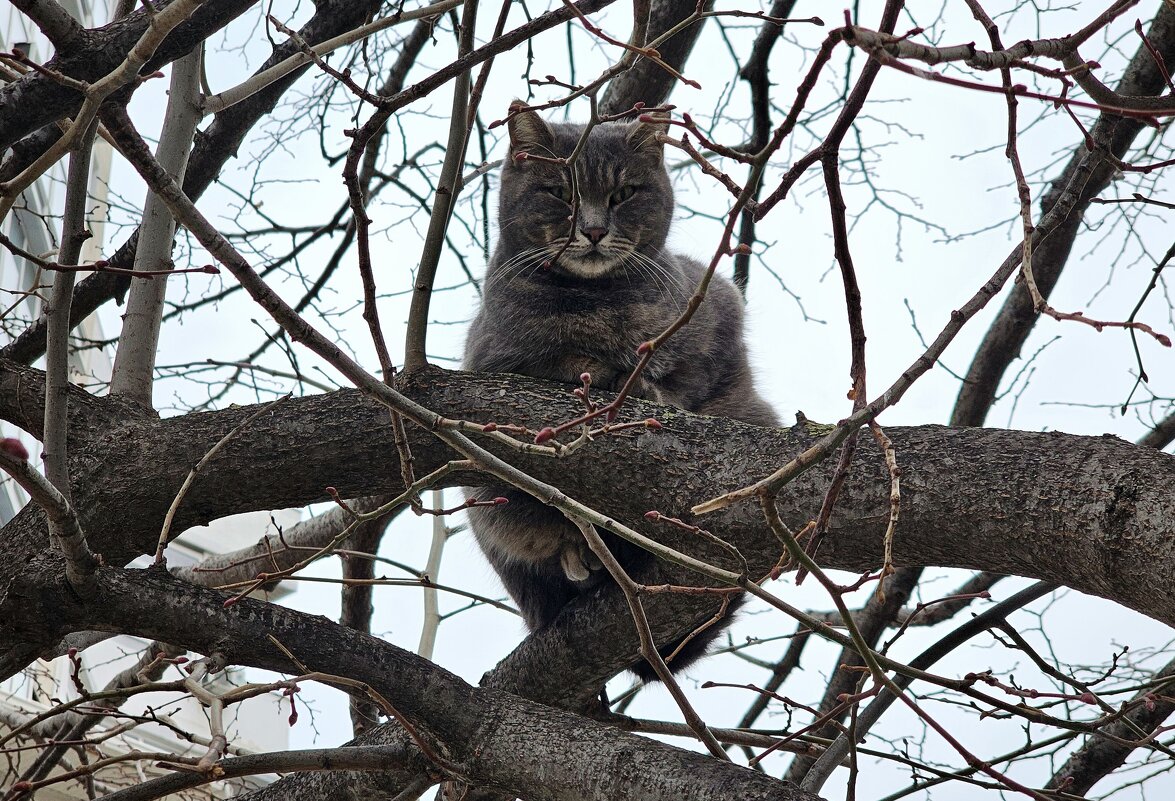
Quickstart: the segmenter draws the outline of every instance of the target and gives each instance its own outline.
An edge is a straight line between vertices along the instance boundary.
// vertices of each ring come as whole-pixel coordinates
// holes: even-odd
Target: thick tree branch
[[[895,551],[899,566],[940,565],[1025,575],[1058,582],[1117,601],[1165,622],[1175,622],[1174,559],[1175,500],[1164,490],[1175,478],[1175,458],[1112,439],[1020,432],[925,427],[890,431],[903,463],[904,516]],[[350,497],[397,488],[399,477],[384,407],[345,391],[287,402],[254,423],[224,449],[215,469],[194,486],[176,519],[177,529],[240,511],[300,505],[325,498],[324,487],[331,484]],[[633,402],[632,413],[642,418],[661,413],[665,429],[603,438],[569,461],[533,456],[510,458],[540,479],[555,482],[563,491],[671,544],[696,551],[696,546],[644,521],[644,511],[683,512],[697,498],[772,469],[780,454],[795,453],[812,441],[806,431],[762,429]],[[247,407],[162,421],[125,422],[74,448],[75,503],[94,548],[115,565],[152,550],[161,520],[190,466],[252,410]],[[408,396],[450,418],[544,425],[576,408],[560,386],[511,376],[487,376],[429,371],[405,383]],[[881,554],[879,521],[888,514],[888,474],[879,454],[866,453],[843,493],[822,558],[826,565],[858,570],[876,566]],[[49,580],[58,568],[43,551],[44,521],[37,510],[26,509],[6,528],[0,549],[0,589],[21,572]],[[750,505],[737,505],[712,519],[758,570],[775,563],[778,547]],[[832,466],[818,466],[789,485],[779,497],[783,516],[806,520],[819,505]],[[452,458],[433,436],[413,427],[408,433],[422,474]],[[586,673],[626,663],[606,649],[599,662],[579,668]],[[658,488],[651,496],[614,492],[617,486]],[[670,609],[683,601],[650,606],[651,621]],[[19,639],[45,647],[48,638],[28,632]],[[631,633],[619,652],[630,659],[636,645]],[[477,477],[457,474],[447,483],[476,484]],[[559,695],[539,682],[535,693]],[[0,629],[0,637],[13,638],[17,632]],[[5,672],[24,666],[5,661]]]
[[[110,394],[123,396],[145,408],[153,408],[154,370],[167,286],[166,276],[155,279],[139,278],[132,283],[112,373]],[[200,77],[203,61],[198,48],[175,62],[172,71],[167,109],[156,155],[160,165],[182,185],[194,133],[200,118],[199,109]],[[175,232],[175,222],[161,201],[149,191],[144,203],[134,270],[141,272],[175,269],[171,257]]]
[[[13,6],[32,20],[59,52],[68,52],[77,44],[84,30],[80,24],[55,0],[12,0]]]
[[[41,72],[31,71],[19,80],[0,86],[0,152],[27,135],[65,116],[73,116],[81,106],[83,98],[80,94]],[[76,46],[46,62],[46,68],[74,79],[90,82],[101,79],[121,64],[127,54],[149,28],[153,15],[140,9],[119,20],[98,29],[85,31]],[[224,27],[254,4],[257,0],[207,0],[190,18],[170,33],[143,68],[148,74],[179,58],[216,31]],[[164,9],[177,0],[155,4]]]
[[[650,59],[641,59],[629,70],[618,75],[610,81],[598,107],[601,114],[616,114],[630,109],[639,101],[649,107],[660,105],[666,101],[678,82],[678,78]],[[713,0],[656,0],[651,5],[648,24],[648,39],[652,40],[661,36],[700,10],[710,10]],[[661,60],[681,74],[705,22],[702,18],[659,45],[657,49]]]
[[[97,603],[71,603],[63,590],[19,582],[15,593],[25,596],[13,621],[19,628],[33,623],[37,617],[55,617],[59,626],[126,632],[149,637],[165,630],[168,639],[196,651],[222,653],[228,661],[288,673],[300,670],[274,642],[284,644],[306,668],[365,682],[392,703],[444,761],[443,770],[458,771],[458,778],[532,799],[607,799],[611,801],[660,801],[669,797],[686,801],[818,801],[816,796],[750,769],[676,748],[494,690],[474,688],[434,664],[376,638],[338,626],[325,619],[249,600],[225,608],[218,593],[189,586],[153,571],[102,570]],[[571,771],[554,769],[569,762],[578,768]],[[517,749],[520,740],[530,744],[526,750]]]

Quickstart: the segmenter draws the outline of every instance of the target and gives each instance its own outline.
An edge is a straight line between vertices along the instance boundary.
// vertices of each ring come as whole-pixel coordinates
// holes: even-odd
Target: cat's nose
[[[585,229],[581,229],[581,231],[593,244],[597,244],[607,235],[608,231],[605,227],[590,227]]]

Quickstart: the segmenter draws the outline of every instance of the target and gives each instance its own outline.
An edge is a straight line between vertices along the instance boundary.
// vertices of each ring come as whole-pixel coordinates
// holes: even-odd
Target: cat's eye
[[[613,192],[610,199],[613,206],[626,201],[635,195],[637,191],[637,187],[633,185],[625,185]]]
[[[554,186],[545,187],[545,191],[559,200],[564,203],[570,204],[572,198],[570,188],[562,185]]]

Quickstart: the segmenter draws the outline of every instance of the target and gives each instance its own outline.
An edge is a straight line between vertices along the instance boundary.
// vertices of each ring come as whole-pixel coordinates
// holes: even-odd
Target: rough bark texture
[[[903,471],[903,515],[894,550],[899,564],[963,567],[1051,580],[1117,601],[1167,623],[1175,623],[1175,500],[1167,490],[1175,478],[1175,458],[1107,437],[926,426],[890,430]],[[634,402],[629,408],[636,417],[658,416],[665,429],[605,437],[570,459],[510,458],[563,491],[665,541],[721,563],[725,559],[642,519],[648,509],[684,516],[691,504],[765,474],[812,441],[806,431],[763,429]],[[385,410],[350,390],[278,403],[230,443],[188,495],[176,521],[177,530],[235,512],[300,505],[324,498],[328,484],[350,497],[393,489],[399,478]],[[188,470],[216,440],[254,410],[245,407],[166,420],[124,420],[117,413],[71,449],[75,499],[93,548],[115,566],[151,550],[160,520]],[[450,418],[542,425],[565,418],[576,409],[564,386],[510,376],[486,376],[429,370],[405,382],[411,397]],[[888,475],[879,455],[864,447],[821,556],[827,566],[861,570],[878,565],[887,506]],[[577,608],[567,613],[577,626],[559,627],[532,647],[544,649],[577,643],[575,676],[619,666],[635,652],[635,640],[623,614],[604,622]],[[6,527],[0,548],[0,594],[17,576],[48,583],[61,571],[57,557],[45,551],[44,518],[39,510],[28,508]],[[706,518],[705,524],[741,549],[757,571],[776,560],[778,546],[762,526],[757,508],[744,504]],[[820,465],[795,481],[779,496],[783,517],[798,524],[818,508],[831,466]],[[5,676],[54,639],[48,632],[22,631],[0,624]],[[429,433],[411,431],[418,475],[452,457]],[[698,606],[677,598],[649,605],[655,629],[673,631],[675,612]],[[561,688],[534,686],[534,697],[557,697],[576,683],[557,673]],[[24,397],[38,393],[36,371],[5,365],[23,374]],[[13,409],[4,403],[0,415],[15,422],[23,418],[19,396]],[[657,488],[651,492],[616,492],[617,488]],[[448,483],[476,483],[467,473]],[[526,659],[526,647],[510,659]]]
[[[32,132],[65,116],[72,116],[82,104],[82,95],[43,74],[32,70],[22,78],[0,87],[0,105],[5,111],[0,117],[0,152]],[[102,27],[82,32],[79,46],[50,60],[45,66],[72,78],[90,82],[99,80],[118,66],[147,29],[150,17],[142,8],[121,19]],[[190,18],[176,28],[164,41],[144,68],[143,73],[148,74],[186,54],[212,34],[224,27],[254,4],[257,0],[207,0]],[[163,8],[171,3],[158,3]]]
[[[365,682],[383,696],[416,728],[415,740],[424,741],[450,775],[527,799],[559,801],[660,801],[671,798],[687,801],[818,801],[818,797],[756,771],[618,731],[613,727],[495,690],[474,688],[438,666],[374,637],[339,626],[323,618],[249,600],[224,608],[222,594],[185,584],[160,571],[102,569],[98,596],[81,603],[61,584],[47,585],[20,580],[11,586],[3,612],[10,626],[41,628],[50,620],[60,633],[74,627],[123,632],[170,641],[204,653],[219,652],[230,662],[290,673],[301,672],[272,641],[283,643],[306,668]],[[428,767],[423,746],[419,768]],[[579,769],[565,770],[570,761]]]

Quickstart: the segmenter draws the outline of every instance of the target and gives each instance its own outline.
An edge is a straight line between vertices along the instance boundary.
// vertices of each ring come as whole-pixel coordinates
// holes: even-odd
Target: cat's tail
[[[708,654],[711,646],[732,624],[735,614],[747,600],[744,592],[731,597],[722,617],[712,622],[700,631],[696,629],[689,634],[671,643],[658,648],[658,653],[667,661],[667,665],[672,673],[677,674]],[[653,667],[646,659],[640,659],[629,668],[642,682],[646,683],[660,680]]]

